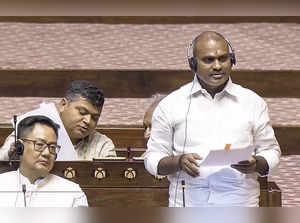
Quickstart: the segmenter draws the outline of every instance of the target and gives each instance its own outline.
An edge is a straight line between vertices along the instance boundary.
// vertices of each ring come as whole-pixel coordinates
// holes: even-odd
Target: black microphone
[[[15,144],[16,146],[17,138],[17,126],[16,128],[17,120],[17,115],[13,115],[14,124],[15,138]]]
[[[182,195],[183,203],[183,207],[185,207],[185,181],[183,180],[181,181],[182,191]]]
[[[14,142],[16,146],[17,138],[17,126],[16,128],[17,120],[17,115],[13,115],[14,129],[15,136],[14,137]],[[9,157],[9,166],[12,167],[13,167],[13,165],[11,159],[13,155],[14,154],[10,154]]]
[[[26,204],[26,185],[24,184],[22,184],[22,188],[24,200],[24,207],[28,206]]]
[[[129,162],[132,156],[131,152],[131,148],[129,145],[127,148],[127,158]]]

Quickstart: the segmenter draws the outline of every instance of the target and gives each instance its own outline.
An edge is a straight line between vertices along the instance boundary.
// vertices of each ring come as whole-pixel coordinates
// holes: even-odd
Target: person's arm
[[[267,106],[265,102],[261,99],[257,104],[255,108],[253,136],[253,141],[255,148],[255,155],[248,161],[243,161],[238,164],[231,166],[243,173],[251,173],[256,172],[260,175],[263,176],[267,175],[279,164],[279,160],[281,153],[279,145],[275,137],[274,131],[270,123]]]
[[[72,207],[88,207],[88,202],[85,194],[79,187],[79,190],[82,191],[75,194],[73,202]]]
[[[144,158],[145,168],[153,175],[169,175],[174,173],[180,170],[187,172],[190,176],[198,176],[199,174],[197,159],[198,160],[202,158],[199,155],[195,154],[174,155],[173,142],[173,138],[174,130],[172,122],[172,109],[168,106],[162,106],[158,105],[153,114],[151,131],[150,138],[147,145],[148,147],[145,154],[145,160]]]
[[[167,159],[167,167],[168,165],[168,160],[172,160],[174,156],[172,148],[173,148],[173,137],[172,118],[169,111],[164,111],[168,108],[162,108],[159,104],[154,111],[152,118],[152,125],[150,137],[147,144],[147,149],[144,155],[144,164],[147,171],[151,174],[155,176],[160,175],[168,175],[170,171],[158,170],[159,162],[163,159]],[[167,174],[162,174],[158,172],[166,173]],[[162,165],[164,166],[165,164],[163,161]],[[176,166],[176,164],[173,165]]]
[[[100,158],[111,157],[115,157],[117,156],[114,144],[113,144],[112,140],[105,135],[102,134],[98,132],[94,132],[93,135],[94,133],[93,137],[92,142],[89,143],[93,148],[96,151],[93,153],[95,157],[92,158]]]
[[[231,167],[245,174],[248,174],[256,172],[263,176],[268,174],[269,168],[267,161],[262,157],[260,156],[253,156],[248,160],[242,161],[237,164],[232,164]]]
[[[257,172],[261,175],[267,175],[275,169],[278,165],[280,161],[281,151],[278,143],[275,136],[274,131],[271,125],[268,113],[268,109],[266,104],[262,98],[260,102],[257,106],[257,114],[255,120],[255,126],[253,132],[253,142],[256,150],[255,155],[257,162],[258,167],[257,168]]]
[[[198,154],[192,153],[191,154],[187,154],[162,158],[159,162],[158,167],[158,174],[161,175],[167,175],[172,174],[178,171],[182,170],[194,177],[199,176],[199,166],[200,166],[197,161],[197,160],[201,160],[201,158]]]
[[[14,146],[11,145],[13,144],[15,140],[15,136],[13,131],[6,139],[3,145],[0,149],[0,160],[9,160],[10,153],[11,154],[12,154]]]
[[[262,176],[267,175],[269,172],[269,166],[265,158],[261,156],[255,156],[256,162],[256,167],[255,172],[259,173]]]
[[[100,156],[109,157],[115,157],[117,156],[115,147],[111,139],[107,138],[107,139],[104,144],[103,144],[101,153],[104,155],[99,154]]]

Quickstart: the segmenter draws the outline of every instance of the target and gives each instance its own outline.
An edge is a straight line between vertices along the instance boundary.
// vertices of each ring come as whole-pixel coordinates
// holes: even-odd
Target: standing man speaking
[[[189,206],[258,206],[260,189],[257,179],[258,175],[267,175],[278,165],[281,152],[269,119],[267,106],[263,99],[255,93],[232,82],[230,76],[232,67],[236,62],[234,50],[230,43],[221,34],[207,30],[195,38],[188,48],[188,58],[190,66],[195,75],[193,81],[183,86],[169,95],[160,102],[153,114],[151,134],[147,145],[148,149],[145,156],[145,167],[152,175],[167,175],[170,182],[169,193],[169,206],[180,207],[184,205]],[[254,146],[254,153],[249,159],[234,165],[216,169],[211,168],[209,175],[204,174],[201,162],[211,150],[221,149],[230,144],[230,149]],[[181,180],[185,180],[185,195],[180,186]]]

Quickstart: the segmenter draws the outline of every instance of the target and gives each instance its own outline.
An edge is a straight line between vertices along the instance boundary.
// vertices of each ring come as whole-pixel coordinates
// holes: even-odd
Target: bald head
[[[223,43],[229,51],[227,42],[225,39],[221,34],[213,31],[205,31],[195,38],[194,43],[193,51],[193,55],[196,57],[198,57],[201,50],[202,49],[208,47],[210,46],[208,45],[215,44],[216,42],[220,42]]]

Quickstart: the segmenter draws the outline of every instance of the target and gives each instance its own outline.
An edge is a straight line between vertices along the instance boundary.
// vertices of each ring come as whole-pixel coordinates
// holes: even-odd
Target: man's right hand
[[[189,154],[185,154],[181,156],[179,161],[180,169],[181,169],[190,175],[190,176],[195,177],[199,176],[200,173],[199,170],[200,165],[199,165],[197,160],[202,160],[202,157],[195,153],[191,153]]]
[[[194,177],[199,176],[199,165],[197,161],[203,159],[198,154],[194,153],[189,153],[191,154],[186,154],[174,156],[171,156],[165,157],[160,160],[158,164],[158,169],[157,174],[160,175],[167,175],[172,174],[181,170],[185,171],[188,174]]]

